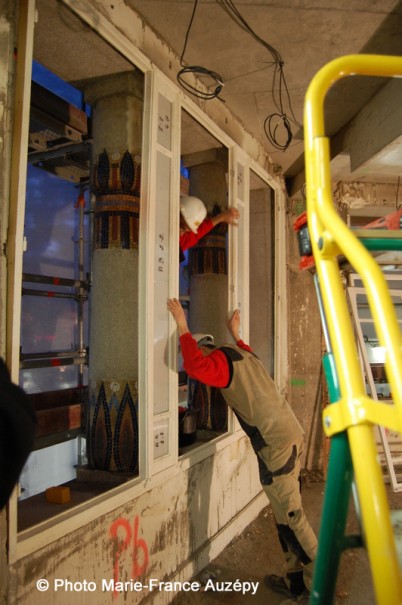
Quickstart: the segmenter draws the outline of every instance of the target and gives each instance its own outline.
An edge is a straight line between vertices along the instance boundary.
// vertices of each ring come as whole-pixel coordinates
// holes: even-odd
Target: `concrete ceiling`
[[[342,55],[360,53],[402,55],[402,0],[236,0],[232,2],[259,40],[240,27],[223,8],[229,3],[217,0],[199,0],[196,7],[182,64],[201,66],[219,74],[225,83],[219,97],[269,153],[273,161],[282,167],[290,191],[303,183],[303,137],[301,127],[305,92],[312,78],[323,65]],[[402,170],[402,120],[394,101],[388,112],[388,95],[384,92],[381,103],[374,102],[381,88],[389,84],[385,79],[358,76],[344,79],[334,85],[327,95],[325,106],[326,133],[334,140],[333,179],[396,181]],[[183,51],[186,34],[194,8],[194,0],[124,0],[125,4],[134,9],[170,48],[180,57]],[[273,76],[272,55],[260,40],[275,48],[284,63],[284,70],[291,106],[283,93],[284,112],[289,119],[293,137],[291,144],[285,151],[274,148],[264,132],[264,122],[269,115],[279,112],[272,99]],[[392,91],[402,104],[402,81],[398,80]],[[286,133],[280,122],[277,128],[278,143],[285,143]],[[364,113],[367,103],[371,103],[371,123]],[[351,154],[363,145],[364,153],[352,158]],[[216,83],[204,78],[204,84],[215,89]],[[377,107],[382,107],[382,116],[376,120]]]
[[[310,81],[321,67],[342,55],[360,53],[402,55],[402,0],[235,0],[231,2],[258,38],[241,28],[223,7],[230,0],[198,0],[183,59],[183,65],[196,65],[220,74],[224,83],[219,98],[266,150],[285,175],[289,193],[296,193],[304,183],[303,133],[302,126],[304,97]],[[332,176],[334,180],[358,180],[396,183],[402,170],[402,80],[355,76],[343,79],[330,89],[325,102],[326,133],[331,136]],[[132,65],[57,0],[37,0],[39,19],[35,26],[34,55],[36,60],[63,79],[81,88],[86,80],[134,69]],[[196,0],[119,0],[135,11],[177,55],[181,57]],[[290,102],[283,87],[283,110],[289,119],[293,138],[286,151],[275,149],[264,132],[264,123],[270,115],[279,112],[273,101],[273,85],[278,100],[278,81],[273,83],[272,55],[265,44],[274,48],[284,62],[284,71]],[[183,116],[182,154],[220,146],[220,142],[188,116]],[[286,133],[280,122],[277,129],[278,143],[286,141]],[[203,84],[215,90],[216,84],[209,78],[201,77]],[[186,141],[191,141],[191,149],[186,149]]]

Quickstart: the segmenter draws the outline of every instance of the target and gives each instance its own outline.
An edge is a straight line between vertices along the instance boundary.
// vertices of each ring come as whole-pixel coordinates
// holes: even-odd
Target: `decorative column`
[[[87,446],[89,466],[94,469],[129,473],[138,472],[138,262],[139,213],[140,209],[140,154],[142,138],[143,76],[139,72],[132,71],[102,79],[86,86],[86,101],[91,104],[93,111],[93,160],[92,183],[95,198],[94,215],[93,269],[90,305],[89,387],[89,405],[87,421]]]

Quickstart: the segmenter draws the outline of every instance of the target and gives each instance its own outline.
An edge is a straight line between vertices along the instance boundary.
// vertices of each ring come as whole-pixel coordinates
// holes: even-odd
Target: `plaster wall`
[[[261,492],[256,461],[247,439],[242,436],[217,453],[184,470],[185,460],[178,464],[175,474],[167,477],[158,484],[127,504],[93,521],[11,566],[7,605],[36,605],[52,603],[59,605],[81,604],[140,603],[169,603],[176,594],[172,591],[144,589],[113,592],[113,582],[140,582],[147,586],[151,578],[160,581],[185,581],[204,566],[225,547],[227,543],[249,523],[267,503],[265,495]],[[76,589],[69,590],[66,583],[55,591],[55,580],[67,580],[73,584],[77,582]],[[46,579],[50,586],[48,591],[42,592],[36,588],[39,579]],[[106,590],[102,591],[102,579],[108,584]]]

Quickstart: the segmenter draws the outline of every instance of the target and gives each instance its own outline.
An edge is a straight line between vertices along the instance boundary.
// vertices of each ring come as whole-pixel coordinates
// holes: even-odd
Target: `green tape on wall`
[[[306,383],[304,379],[300,379],[292,378],[291,381],[290,380],[292,386],[305,386]]]

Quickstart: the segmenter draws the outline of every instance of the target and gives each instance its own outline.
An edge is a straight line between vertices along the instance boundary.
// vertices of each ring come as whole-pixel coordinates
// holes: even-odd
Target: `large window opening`
[[[38,0],[38,18],[34,34],[34,59],[31,91],[25,221],[26,250],[23,259],[20,361],[20,383],[34,403],[38,420],[38,428],[34,448],[20,477],[18,503],[18,529],[23,530],[138,476],[138,405],[137,394],[138,372],[137,351],[124,350],[124,334],[128,334],[137,347],[137,303],[122,310],[119,306],[123,289],[133,291],[130,301],[138,296],[137,264],[143,94],[143,75],[64,5],[56,0]],[[117,340],[130,361],[119,376],[114,366],[107,366],[107,359],[117,357],[113,352]],[[106,276],[100,292],[97,276],[101,273]],[[46,491],[52,487],[68,488],[68,499],[65,490]],[[130,454],[124,445],[131,438]],[[101,359],[105,349],[108,357]]]
[[[162,81],[157,72],[147,74],[150,86],[145,86],[145,75],[58,0],[37,0],[38,20],[35,27],[25,218],[26,251],[23,258],[20,355],[20,382],[34,402],[39,422],[34,449],[21,475],[17,525],[23,539],[36,536],[33,526],[57,515],[61,521],[69,508],[86,509],[89,500],[105,511],[111,497],[118,503],[142,492],[142,480],[175,464],[178,458],[198,448],[197,457],[210,455],[214,447],[210,442],[221,440],[235,424],[219,391],[189,380],[179,360],[179,390],[170,360],[177,352],[167,345],[169,326],[166,298],[177,293],[186,309],[191,332],[212,334],[218,347],[231,339],[224,322],[230,306],[239,305],[244,313],[244,326],[251,345],[273,373],[274,309],[274,214],[270,187],[255,173],[250,172],[247,158],[232,165],[237,153],[221,142],[227,138],[206,117],[205,128],[197,108],[181,111],[181,129],[177,128],[180,97],[174,86]],[[227,223],[218,223],[195,245],[184,251],[182,262],[176,257],[178,228],[176,221],[179,157],[181,170],[180,194],[201,198],[211,219],[227,208],[229,183],[240,214],[239,226],[228,229]],[[142,157],[143,117],[147,143]],[[140,176],[143,163],[143,194],[140,200]],[[49,488],[68,488],[68,497],[59,489],[47,494]],[[113,32],[98,29],[112,41]],[[152,68],[139,60],[144,72]],[[140,230],[140,203],[144,204]]]
[[[179,267],[179,277],[180,299],[187,313],[190,330],[194,333],[212,334],[218,346],[230,340],[225,324],[228,302],[228,265],[227,261],[228,239],[228,226],[224,222],[215,226],[193,246],[182,251]],[[212,219],[228,207],[228,149],[184,110],[182,110],[181,131],[181,195],[195,196],[203,202],[207,210],[207,221]],[[223,435],[228,430],[228,409],[218,389],[211,388],[189,378],[183,369],[181,358],[179,353],[179,454],[184,454],[190,450]]]
[[[274,315],[275,295],[275,218],[272,188],[251,169],[250,176],[250,266],[249,282],[250,302],[250,345],[260,358],[271,375],[274,376],[274,353],[275,331]]]

